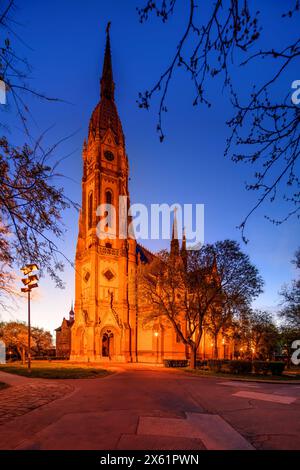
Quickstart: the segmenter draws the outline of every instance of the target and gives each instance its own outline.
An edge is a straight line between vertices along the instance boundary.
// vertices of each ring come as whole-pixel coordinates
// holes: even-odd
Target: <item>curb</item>
[[[220,380],[236,381],[240,382],[263,383],[285,385],[300,385],[300,380],[279,380],[265,379],[267,380],[259,379],[253,379],[232,377],[228,377],[216,375],[208,375],[194,374],[193,372],[187,371],[182,371],[188,374],[189,374],[194,377],[207,378],[216,378]]]

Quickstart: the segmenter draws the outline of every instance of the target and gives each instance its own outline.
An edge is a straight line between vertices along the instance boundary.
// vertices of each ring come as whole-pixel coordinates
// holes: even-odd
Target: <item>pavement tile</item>
[[[183,420],[170,418],[163,418],[141,417],[139,423],[137,435],[149,435],[190,438],[195,439],[200,439],[208,450],[249,450],[253,449],[250,443],[225,421],[220,416],[216,415],[200,413],[186,413],[187,419]]]
[[[117,446],[117,450],[185,450],[205,450],[205,446],[203,444],[200,439],[195,439],[179,437],[160,436],[144,435],[137,435],[123,434]]]
[[[266,401],[280,404],[284,404],[288,405],[296,401],[298,397],[270,394],[257,392],[247,391],[240,391],[233,394],[233,396],[235,396],[243,398],[248,398],[258,400]]]

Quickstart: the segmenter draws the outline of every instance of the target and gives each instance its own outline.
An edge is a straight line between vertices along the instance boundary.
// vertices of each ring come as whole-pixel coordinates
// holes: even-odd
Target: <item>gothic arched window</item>
[[[113,204],[113,195],[111,190],[106,190],[105,195],[105,203],[111,205]],[[106,228],[111,227],[112,223],[112,215],[111,210],[108,210],[107,214],[105,214],[109,217],[107,217],[107,221]]]
[[[93,219],[93,192],[90,192],[89,196],[88,197],[88,228],[90,229],[92,227]]]
[[[105,200],[106,204],[112,204],[113,197],[112,196],[112,192],[109,190],[107,190],[105,194]]]

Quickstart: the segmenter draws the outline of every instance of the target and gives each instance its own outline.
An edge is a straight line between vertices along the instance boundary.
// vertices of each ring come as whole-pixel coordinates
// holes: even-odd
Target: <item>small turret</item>
[[[69,321],[73,323],[75,319],[75,313],[73,307],[73,301],[72,299],[71,308],[71,309],[69,313]]]

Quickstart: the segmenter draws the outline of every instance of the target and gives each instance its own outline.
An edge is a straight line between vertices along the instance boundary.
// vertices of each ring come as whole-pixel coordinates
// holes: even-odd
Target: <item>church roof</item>
[[[122,126],[114,99],[114,95],[115,85],[113,80],[113,76],[109,28],[110,24],[109,23],[106,32],[106,44],[101,82],[101,97],[99,102],[95,108],[90,119],[89,132],[95,137],[98,131],[101,138],[109,128],[113,131],[117,143],[124,142],[124,136]]]
[[[136,254],[139,255],[142,263],[150,263],[154,260],[155,256],[154,254],[150,252],[150,251],[140,244],[137,244],[136,247]]]
[[[55,329],[54,331],[61,331],[64,324],[68,327],[70,328],[74,324],[74,320],[68,320],[64,318],[63,319],[61,326]]]

